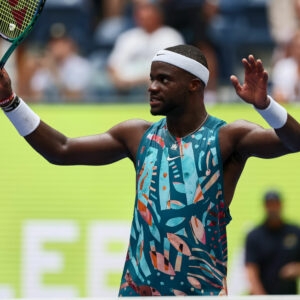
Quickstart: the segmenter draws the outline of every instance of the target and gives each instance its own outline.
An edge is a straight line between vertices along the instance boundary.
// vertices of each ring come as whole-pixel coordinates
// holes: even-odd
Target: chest
[[[152,200],[159,199],[161,209],[176,208],[196,203],[203,200],[205,197],[209,198],[209,194],[213,192],[213,198],[216,198],[216,194],[222,190],[220,156],[215,135],[205,130],[201,130],[186,137],[181,139],[175,138],[169,134],[165,127],[154,132],[148,134],[145,138],[138,154],[137,173],[137,192],[140,198],[144,198],[147,194],[147,198]]]
[[[259,244],[258,247],[262,259],[267,260],[271,260],[278,259],[283,260],[286,258],[298,260],[300,256],[300,242],[299,235],[292,231],[283,231],[279,233],[264,231],[266,232],[261,232],[260,236],[260,240],[265,242]]]

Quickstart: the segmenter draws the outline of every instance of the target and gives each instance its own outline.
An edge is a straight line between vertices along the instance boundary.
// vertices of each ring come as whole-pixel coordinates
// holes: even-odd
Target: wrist
[[[268,94],[269,105],[264,109],[259,109],[255,107],[254,106],[255,109],[265,120],[272,128],[277,129],[282,128],[285,124],[287,120],[288,115],[286,109],[278,103],[270,96]]]
[[[20,102],[20,98],[16,95],[15,95],[12,101],[7,105],[3,107],[3,106],[1,107],[4,112],[9,112],[13,110],[19,106]]]
[[[7,106],[3,107],[2,108],[5,114],[11,122],[15,127],[21,136],[26,136],[33,132],[39,125],[40,123],[40,119],[38,115],[34,112],[31,109],[22,99],[17,96],[15,96],[13,101]]]
[[[260,107],[256,105],[254,105],[254,108],[257,110],[263,110],[267,109],[270,105],[271,100],[272,98],[268,95],[266,95],[265,100],[265,104],[264,102],[263,107]]]

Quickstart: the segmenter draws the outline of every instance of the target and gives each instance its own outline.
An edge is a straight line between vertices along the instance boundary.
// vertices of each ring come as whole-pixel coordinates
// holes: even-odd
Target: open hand
[[[245,72],[244,83],[241,85],[238,79],[234,74],[230,78],[232,83],[236,91],[237,95],[241,98],[247,103],[253,104],[256,108],[263,109],[267,107],[270,101],[267,98],[267,91],[268,73],[265,71],[261,60],[259,59],[256,60],[253,55],[249,55],[248,59],[244,58],[242,60],[244,67]]]

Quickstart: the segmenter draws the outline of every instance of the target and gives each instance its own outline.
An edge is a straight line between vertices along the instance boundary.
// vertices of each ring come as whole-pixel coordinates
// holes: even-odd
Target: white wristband
[[[30,107],[20,98],[19,97],[20,102],[18,106],[12,110],[8,112],[5,112],[6,115],[18,131],[21,136],[25,136],[28,135],[34,131],[38,126],[40,122],[40,119],[38,115],[32,111]]]
[[[285,108],[275,101],[272,97],[268,95],[270,102],[269,106],[265,109],[259,109],[255,108],[257,112],[261,115],[270,126],[275,129],[278,129],[284,126],[287,120],[288,114]]]

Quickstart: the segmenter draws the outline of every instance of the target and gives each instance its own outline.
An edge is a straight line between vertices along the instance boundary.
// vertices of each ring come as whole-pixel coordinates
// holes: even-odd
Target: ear
[[[195,92],[199,90],[199,89],[203,89],[204,88],[204,84],[203,83],[200,79],[196,78],[193,78],[190,82],[189,86],[189,90],[192,92]]]

